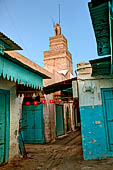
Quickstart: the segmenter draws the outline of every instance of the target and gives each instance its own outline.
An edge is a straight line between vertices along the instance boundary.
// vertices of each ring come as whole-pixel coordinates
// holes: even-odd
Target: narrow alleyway
[[[113,170],[113,158],[106,159],[100,160],[84,161],[82,155],[82,151],[81,138],[80,131],[78,128],[77,130],[68,134],[69,135],[62,139],[59,139],[51,144],[40,145],[34,144],[28,144],[26,145],[26,149],[28,153],[28,159],[26,160],[19,160],[14,161],[6,166],[0,167],[0,170],[91,170]]]

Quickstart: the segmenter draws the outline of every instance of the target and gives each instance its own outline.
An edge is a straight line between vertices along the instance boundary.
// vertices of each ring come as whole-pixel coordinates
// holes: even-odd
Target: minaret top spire
[[[54,32],[55,36],[61,35],[61,28],[59,24],[56,24],[54,28]]]

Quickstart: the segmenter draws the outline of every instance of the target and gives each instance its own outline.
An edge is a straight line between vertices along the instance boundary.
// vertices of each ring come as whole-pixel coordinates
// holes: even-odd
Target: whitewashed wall
[[[84,65],[80,67],[78,67],[78,74],[77,78],[79,90],[79,105],[82,106],[89,106],[98,105],[102,105],[101,94],[101,89],[104,88],[113,88],[113,77],[107,76],[108,77],[103,76],[95,77],[91,77],[92,69],[90,64],[86,65]]]

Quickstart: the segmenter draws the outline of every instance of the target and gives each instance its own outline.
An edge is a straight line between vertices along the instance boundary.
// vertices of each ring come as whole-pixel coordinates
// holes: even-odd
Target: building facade
[[[22,141],[22,133],[21,135],[22,130],[20,125],[22,108],[23,103],[23,99],[29,95],[33,96],[33,94],[37,94],[42,89],[43,85],[43,78],[50,78],[48,75],[47,71],[43,69],[42,68],[26,58],[13,50],[21,50],[21,48],[15,43],[7,37],[2,33],[0,33],[0,164],[3,164],[8,162],[17,156],[18,157],[23,151],[21,147]]]
[[[113,125],[113,107],[112,109],[113,103],[113,77],[109,75],[100,75],[92,76],[92,64],[88,63],[79,63],[77,67],[77,82],[78,86],[77,86],[79,102],[80,113],[81,123],[82,146],[83,148],[83,156],[85,160],[94,159],[99,159],[113,156],[113,150],[112,146],[113,142],[113,135],[112,131]]]

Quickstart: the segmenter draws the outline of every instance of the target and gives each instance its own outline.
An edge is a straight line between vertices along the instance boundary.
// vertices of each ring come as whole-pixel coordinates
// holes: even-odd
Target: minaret
[[[56,24],[54,27],[54,37],[50,37],[49,40],[49,51],[45,51],[44,54],[44,65],[45,69],[46,69],[50,72],[54,74],[54,77],[56,80],[58,75],[60,78],[60,73],[62,78],[63,76],[65,80],[70,78],[70,74],[73,75],[72,60],[72,56],[70,52],[68,51],[67,40],[61,33],[61,28],[59,24]]]

